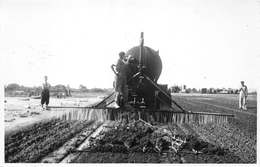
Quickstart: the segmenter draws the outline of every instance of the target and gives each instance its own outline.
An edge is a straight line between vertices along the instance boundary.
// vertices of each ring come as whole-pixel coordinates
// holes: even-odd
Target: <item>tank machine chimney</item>
[[[139,48],[140,46],[139,53],[139,63],[138,68],[140,73],[142,73],[142,69],[146,68],[145,67],[144,65],[143,67],[142,60],[144,49],[143,45],[144,47],[144,40],[143,36],[144,38],[144,34],[145,33],[141,32],[140,43]]]

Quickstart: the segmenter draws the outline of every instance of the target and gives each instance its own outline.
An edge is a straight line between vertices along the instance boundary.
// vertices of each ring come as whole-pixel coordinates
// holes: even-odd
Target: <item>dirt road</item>
[[[11,132],[15,130],[21,129],[31,125],[32,124],[44,121],[47,121],[51,119],[51,111],[45,110],[43,110],[40,103],[40,99],[35,99],[24,97],[5,97],[4,110],[5,110],[4,114],[5,124],[5,133],[7,133]],[[48,105],[57,106],[87,106],[92,105],[102,100],[101,98],[70,98],[64,99],[50,98],[50,104]]]

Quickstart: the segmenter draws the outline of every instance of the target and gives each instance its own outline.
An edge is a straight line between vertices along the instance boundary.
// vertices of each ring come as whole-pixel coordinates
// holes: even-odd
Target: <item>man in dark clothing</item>
[[[125,71],[126,69],[126,65],[129,64],[129,59],[133,57],[130,54],[128,58],[126,58],[126,61],[123,60],[125,55],[124,51],[119,53],[119,58],[116,64],[117,65],[112,64],[111,67],[115,74],[115,103],[116,101],[115,107],[118,108],[119,108],[119,103],[122,93],[124,104],[125,102],[125,107],[131,107],[128,102],[128,91],[126,83],[126,75]],[[114,66],[116,67],[115,69],[113,68]]]
[[[69,83],[66,88],[67,96],[70,97],[71,97],[70,88]]]
[[[46,110],[48,110],[49,99],[50,97],[50,92],[49,90],[51,86],[50,85],[47,81],[48,77],[46,76],[44,76],[45,81],[42,86],[43,92],[42,90],[41,104],[43,109],[44,109],[43,105],[44,105],[45,102],[46,104]]]

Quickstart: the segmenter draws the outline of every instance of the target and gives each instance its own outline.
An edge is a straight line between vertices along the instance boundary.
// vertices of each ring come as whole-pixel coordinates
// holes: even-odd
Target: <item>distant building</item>
[[[185,90],[185,93],[191,93],[191,88],[189,88]]]
[[[193,93],[198,93],[198,92],[195,87],[194,89],[193,87],[192,92]]]
[[[202,88],[201,91],[201,93],[207,93],[207,88]]]
[[[216,93],[220,93],[222,90],[223,89],[217,88],[216,91]]]
[[[222,94],[228,94],[228,89],[227,91],[224,87],[220,92]]]
[[[16,95],[21,95],[25,93],[23,90],[16,90],[18,91],[13,91],[13,94]]]
[[[181,91],[182,93],[186,93],[186,89],[187,89],[186,85],[182,85],[181,87]]]
[[[234,93],[234,89],[230,88],[228,88],[228,92],[229,94],[233,94]]]
[[[238,89],[234,89],[233,92],[234,94],[238,94],[239,93]]]
[[[209,91],[209,93],[214,94],[212,93],[216,93],[216,92],[215,88],[210,88]]]
[[[175,85],[170,87],[170,91],[173,93],[179,93],[181,90],[180,86],[179,88],[178,85]]]

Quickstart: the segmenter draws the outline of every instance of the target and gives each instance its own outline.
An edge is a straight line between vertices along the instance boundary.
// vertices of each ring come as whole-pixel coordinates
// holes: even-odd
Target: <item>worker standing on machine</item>
[[[115,92],[115,99],[116,105],[115,103],[115,108],[119,108],[120,103],[121,95],[122,94],[125,107],[131,107],[128,102],[128,89],[126,83],[126,65],[129,64],[129,60],[133,57],[130,55],[124,60],[125,53],[124,52],[120,52],[119,54],[119,58],[116,64],[117,65],[112,64],[111,67],[113,71],[115,74],[115,80],[114,84]]]
[[[239,109],[241,109],[241,108],[246,110],[247,109],[246,106],[246,99],[248,94],[248,90],[246,85],[244,85],[244,81],[241,81],[241,85],[239,89]]]

